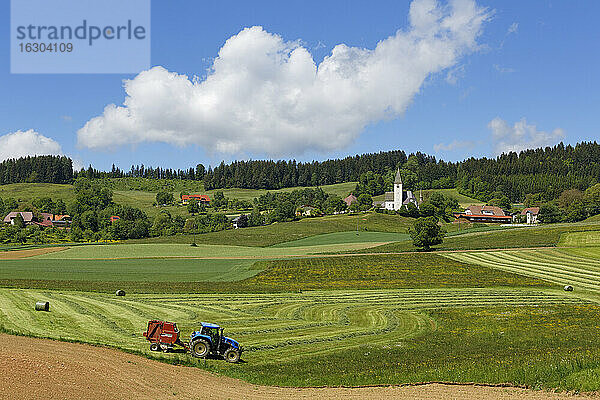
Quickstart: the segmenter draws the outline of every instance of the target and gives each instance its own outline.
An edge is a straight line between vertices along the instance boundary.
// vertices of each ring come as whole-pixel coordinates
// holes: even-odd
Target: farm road
[[[234,379],[215,375],[199,369],[166,364],[111,349],[78,344],[0,334],[0,389],[3,399],[92,399],[96,400],[135,399],[342,399],[438,399],[442,400],[457,399],[525,399],[529,400],[546,399],[584,399],[599,398],[592,395],[580,396],[533,391],[523,389],[479,386],[431,384],[415,386],[349,388],[289,388],[258,386]]]

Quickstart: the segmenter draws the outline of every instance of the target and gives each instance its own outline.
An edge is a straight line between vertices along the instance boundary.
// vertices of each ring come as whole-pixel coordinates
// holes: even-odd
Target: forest
[[[512,202],[524,202],[527,195],[538,194],[542,201],[556,200],[565,190],[575,189],[584,191],[600,181],[600,145],[595,142],[582,142],[572,146],[561,143],[553,147],[541,148],[503,154],[495,158],[471,158],[458,162],[448,162],[419,152],[408,154],[401,150],[365,154],[330,160],[309,162],[261,160],[237,161],[227,164],[223,162],[219,166],[205,168],[202,163],[184,170],[140,165],[125,171],[113,165],[111,171],[100,171],[91,167],[73,172],[71,159],[63,156],[41,156],[7,160],[0,164],[0,184],[23,182],[71,183],[78,178],[94,179],[134,177],[158,179],[176,179],[202,183],[205,190],[232,188],[265,189],[271,190],[292,187],[318,186],[338,183],[359,181],[368,173],[384,176],[387,187],[396,168],[400,168],[405,190],[456,188],[463,194],[485,201],[505,197]],[[384,191],[382,187],[377,193],[368,193],[373,195]]]

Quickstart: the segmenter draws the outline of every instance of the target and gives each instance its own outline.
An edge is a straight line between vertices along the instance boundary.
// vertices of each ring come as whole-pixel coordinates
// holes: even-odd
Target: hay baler
[[[161,350],[165,352],[172,350],[176,346],[184,347],[186,350],[190,350],[188,346],[180,340],[180,332],[177,327],[176,323],[168,322],[157,320],[150,320],[147,327],[147,331],[143,332],[143,336],[150,342],[150,351],[157,351]]]
[[[180,333],[175,323],[156,320],[152,320],[148,322],[147,331],[142,334],[151,342],[150,348],[153,352],[161,350],[167,352],[171,350],[176,346],[180,346],[187,350],[195,357],[205,358],[210,355],[215,355],[223,357],[228,362],[235,363],[239,361],[243,350],[240,344],[236,341],[223,335],[224,329],[214,324],[202,322],[200,331],[195,331],[192,333],[188,345],[180,340]]]

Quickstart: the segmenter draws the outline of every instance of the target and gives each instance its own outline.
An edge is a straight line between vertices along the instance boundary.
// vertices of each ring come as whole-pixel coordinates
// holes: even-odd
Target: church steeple
[[[394,184],[402,184],[401,176],[399,167],[396,172]]]
[[[394,204],[393,209],[395,210],[399,210],[402,206],[404,198],[403,193],[403,186],[402,182],[399,167],[398,169],[395,178],[393,187],[394,189]]]

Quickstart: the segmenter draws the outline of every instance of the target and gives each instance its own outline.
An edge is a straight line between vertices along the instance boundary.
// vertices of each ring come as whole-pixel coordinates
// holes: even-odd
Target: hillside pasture
[[[131,243],[190,243],[194,240],[198,243],[207,244],[264,247],[297,240],[313,236],[330,233],[356,231],[358,226],[358,231],[397,233],[407,233],[408,229],[412,224],[413,219],[399,216],[375,213],[362,213],[357,215],[342,214],[313,218],[307,218],[297,221],[277,223],[269,225],[222,231],[196,235],[181,235],[132,240],[126,242]]]

